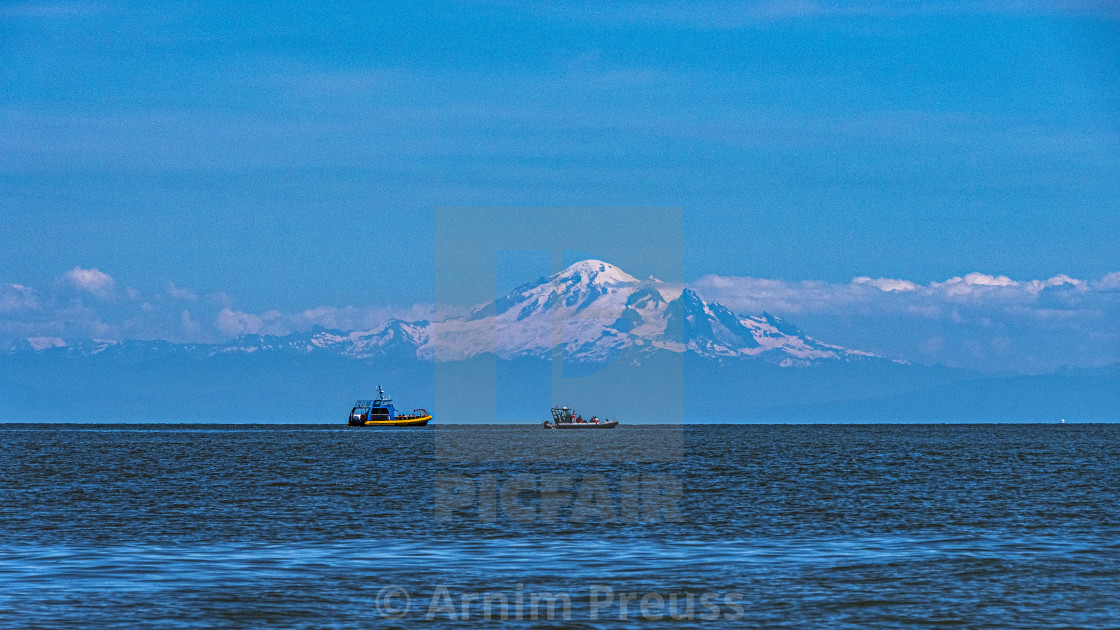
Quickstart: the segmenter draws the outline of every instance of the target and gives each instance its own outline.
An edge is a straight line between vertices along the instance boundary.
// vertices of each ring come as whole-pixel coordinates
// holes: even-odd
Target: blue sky
[[[926,287],[975,272],[1026,283],[1068,274],[1112,301],[1109,277],[1120,265],[1120,13],[1111,2],[823,2],[778,0],[644,3],[439,2],[320,4],[35,2],[0,3],[0,274],[3,334],[55,333],[47,304],[80,310],[122,335],[131,317],[135,335],[189,336],[177,304],[146,325],[175,290],[253,316],[321,308],[407,311],[434,300],[435,209],[462,206],[681,207],[684,282],[710,276],[849,286],[856,277],[901,279]],[[137,312],[68,294],[78,274],[94,269],[110,277],[119,294],[156,310]],[[666,274],[658,261],[634,256],[624,245],[600,254],[638,277]],[[1110,303],[1096,306],[1099,354],[1120,359]],[[802,310],[821,337],[846,335],[842,317]],[[217,325],[213,309],[189,313],[200,330]],[[25,291],[33,291],[40,312],[29,318]],[[723,300],[759,305],[740,293]]]

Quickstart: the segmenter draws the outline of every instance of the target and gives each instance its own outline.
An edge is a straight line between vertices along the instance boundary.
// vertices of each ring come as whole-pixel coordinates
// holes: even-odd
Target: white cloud
[[[192,318],[191,314],[187,309],[183,309],[180,314],[180,326],[182,331],[189,336],[196,336],[200,331],[200,325]]]
[[[1072,278],[1065,274],[1060,274],[1046,280],[1046,286],[1060,286],[1068,284],[1077,287],[1083,287],[1087,285],[1086,281]]]
[[[173,282],[169,282],[165,288],[165,293],[174,299],[185,301],[197,301],[198,295],[194,292],[188,289],[177,287]]]
[[[76,267],[63,275],[59,284],[42,293],[20,284],[0,283],[0,351],[21,339],[36,338],[83,339],[96,338],[114,342],[125,339],[161,339],[179,343],[218,343],[244,334],[283,335],[308,330],[317,325],[347,331],[377,329],[394,318],[410,321],[447,317],[464,313],[464,309],[437,308],[429,304],[406,306],[318,306],[290,313],[273,310],[250,312],[238,308],[234,299],[222,291],[202,293],[169,282],[158,292],[148,295],[119,287],[112,277],[98,270]],[[71,292],[74,288],[82,293],[77,299]],[[96,296],[97,300],[82,299],[86,294]],[[104,299],[127,296],[131,293],[130,299]]]
[[[941,281],[922,284],[902,279],[857,277],[847,284],[810,281],[793,282],[745,277],[704,276],[694,286],[708,299],[721,302],[739,312],[769,311],[793,314],[818,313],[840,314],[858,306],[870,306],[877,310],[903,311],[932,317],[951,312],[943,307],[967,304],[977,307],[985,305],[1006,310],[1015,305],[1025,306],[1018,312],[1032,312],[1064,305],[1069,308],[1082,308],[1084,299],[1091,299],[1094,292],[1101,293],[1120,288],[1120,272],[1114,272],[1093,283],[1061,274],[1042,280],[1017,281],[1005,276],[975,272]]]
[[[747,314],[765,311],[791,318],[820,339],[915,361],[935,361],[977,369],[1045,371],[1063,365],[1097,365],[1120,361],[1120,272],[1111,273],[1092,283],[1062,273],[1048,278],[1019,281],[1006,276],[975,272],[938,282],[921,283],[900,279],[857,277],[848,283],[792,282],[744,277],[704,276],[694,286],[705,299],[721,302],[736,312]]]
[[[116,283],[112,277],[96,268],[84,269],[76,267],[65,273],[63,279],[71,286],[101,298],[109,297],[115,291]]]
[[[858,277],[853,279],[853,284],[868,284],[886,292],[895,291],[913,291],[918,289],[918,285],[906,280],[893,279],[883,278],[873,279],[869,277]]]
[[[961,277],[954,277],[942,282],[934,282],[930,284],[929,288],[946,296],[965,298],[992,287],[1016,287],[1020,284],[1006,276],[995,276],[974,272]]]
[[[12,284],[0,283],[0,314],[25,312],[35,310],[39,308],[39,304],[35,296],[33,291],[29,288],[19,284]]]
[[[227,307],[222,309],[217,316],[217,328],[225,335],[232,337],[248,334],[256,334],[260,332],[264,324],[264,320],[260,317],[252,314],[233,310]]]
[[[359,307],[349,306],[340,308],[325,306],[320,306],[305,310],[291,318],[293,326],[297,329],[305,329],[316,325],[345,331],[366,330],[380,327],[392,319],[398,319],[406,321],[431,320],[443,319],[464,313],[467,309],[454,309],[446,307],[438,307],[428,304],[419,304],[408,307]]]
[[[367,330],[380,328],[393,319],[409,321],[440,319],[464,313],[464,309],[437,308],[431,305],[419,304],[407,307],[382,306],[364,307],[348,306],[344,307],[318,306],[294,313],[285,313],[274,310],[258,313],[243,312],[227,306],[216,314],[216,328],[222,335],[229,337],[247,334],[284,335],[307,330],[317,326],[344,331]]]
[[[1100,291],[1115,291],[1120,290],[1120,271],[1116,271],[1108,274],[1092,284],[1093,288]]]
[[[966,274],[963,280],[967,285],[996,286],[1016,286],[1019,284],[1006,276],[994,276],[976,272]],[[959,278],[954,278],[945,282],[948,284],[960,280]]]
[[[30,345],[36,350],[41,350],[54,347],[63,347],[66,345],[63,339],[56,337],[30,337],[26,339]]]

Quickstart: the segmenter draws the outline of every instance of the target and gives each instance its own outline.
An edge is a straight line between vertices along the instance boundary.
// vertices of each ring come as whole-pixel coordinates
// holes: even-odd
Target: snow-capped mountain
[[[719,359],[758,358],[788,366],[820,361],[873,357],[868,353],[827,344],[807,336],[795,326],[769,314],[739,317],[721,304],[704,302],[694,291],[653,280],[641,281],[610,264],[599,260],[583,260],[549,277],[521,285],[506,295],[463,316],[435,322],[393,320],[383,327],[366,331],[345,332],[322,329],[286,337],[245,337],[215,348],[215,352],[254,352],[265,347],[309,352],[326,351],[361,359],[402,352],[424,360],[441,362],[462,360],[490,353],[502,359],[551,355],[554,348],[560,349],[566,359],[587,362],[608,361],[627,348],[640,352],[665,351]]]
[[[850,421],[1043,420],[1054,417],[1115,418],[1118,388],[1116,367],[1079,374],[994,378],[954,368],[908,364],[814,340],[792,324],[770,315],[739,315],[683,286],[635,278],[602,261],[588,260],[523,286],[462,316],[435,321],[391,321],[372,330],[344,331],[319,328],[283,336],[246,335],[222,344],[178,344],[167,341],[28,339],[0,354],[0,420],[71,421],[76,401],[82,420],[112,422],[131,420],[321,422],[356,397],[369,397],[374,385],[387,383],[400,398],[436,407],[449,422],[498,422],[536,417],[556,402],[610,411],[634,419],[665,419],[666,404],[680,406],[689,419],[700,421]],[[551,359],[558,350],[565,358],[559,379]]]
[[[424,342],[418,348],[419,356],[440,361],[460,360],[489,351],[503,359],[546,354],[559,347],[566,358],[591,362],[609,360],[625,349],[690,353],[712,358],[761,357],[790,365],[810,361],[872,356],[867,353],[822,343],[804,334],[800,330],[769,314],[742,318],[718,303],[707,303],[689,288],[674,287],[656,280],[640,281],[609,263],[585,259],[549,277],[520,286],[507,295],[468,314],[428,325]]]
[[[756,358],[784,366],[875,357],[869,353],[828,344],[809,337],[795,326],[769,314],[739,316],[717,302],[706,302],[693,290],[652,279],[641,281],[614,266],[599,260],[584,260],[548,277],[521,285],[506,295],[463,316],[433,322],[392,320],[380,328],[362,331],[343,331],[318,328],[285,336],[246,335],[229,342],[210,346],[190,344],[190,354],[214,356],[278,350],[302,354],[325,353],[361,359],[383,356],[406,357],[438,362],[458,361],[489,353],[503,359],[550,356],[558,348],[566,360],[593,363],[609,361],[625,350],[635,353],[663,352],[684,353],[719,360]],[[68,348],[69,352],[87,354],[126,349],[150,343],[165,351],[168,342],[143,342],[63,344],[61,339],[37,343],[47,349]]]

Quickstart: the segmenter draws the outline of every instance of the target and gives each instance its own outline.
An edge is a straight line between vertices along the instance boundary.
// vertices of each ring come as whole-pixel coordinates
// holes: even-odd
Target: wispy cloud
[[[937,362],[977,369],[1040,372],[1066,365],[1089,366],[1120,361],[1120,271],[1095,280],[1084,280],[1061,274],[1044,279],[1016,280],[1007,276],[974,272],[940,281],[922,283],[896,278],[856,277],[846,284],[812,281],[790,282],[763,278],[706,276],[696,283],[697,290],[707,299],[721,302],[739,313],[769,312],[791,318],[816,336],[829,341],[919,362]]]
[[[169,282],[165,289],[165,293],[173,299],[193,302],[198,300],[198,294],[188,289],[178,287],[173,282]]]
[[[246,312],[227,307],[220,310],[216,317],[216,326],[219,333],[226,338],[247,334],[282,335],[308,330],[315,326],[346,331],[369,330],[381,327],[392,319],[411,321],[440,319],[463,313],[466,309],[440,308],[425,303],[409,306],[347,306],[343,307],[319,306],[292,313],[270,310],[258,313]]]
[[[1107,274],[1093,285],[1096,290],[1101,291],[1107,291],[1111,292],[1116,291],[1120,291],[1120,272],[1112,272],[1114,273]]]
[[[245,334],[284,335],[308,330],[315,326],[351,331],[376,329],[395,318],[410,321],[439,318],[460,314],[464,310],[423,304],[402,306],[382,305],[313,306],[293,313],[272,309],[256,312],[239,309],[234,298],[222,291],[201,291],[168,282],[162,290],[147,294],[119,283],[109,274],[96,268],[75,267],[59,276],[56,282],[38,289],[16,283],[0,283],[0,351],[20,340],[28,340],[33,347],[55,346],[67,339],[95,339],[107,341],[163,339],[179,343],[217,343]]]
[[[0,283],[0,315],[7,315],[24,313],[37,310],[40,306],[34,292],[29,288],[19,284]]]
[[[1066,305],[1072,308],[1097,298],[1109,301],[1120,283],[1120,272],[1114,272],[1094,281],[1081,280],[1062,274],[1041,280],[1016,281],[1006,276],[974,272],[965,275],[923,284],[904,279],[860,277],[853,278],[849,283],[832,283],[816,281],[791,282],[751,277],[707,275],[696,281],[697,288],[710,298],[742,311],[774,310],[794,314],[843,312],[854,306],[877,303],[905,308],[922,305],[940,308],[970,304]]]
[[[95,268],[85,269],[75,267],[64,274],[63,279],[73,287],[101,298],[108,298],[115,292],[116,288],[115,280],[107,274]]]
[[[628,2],[616,3],[586,2],[552,3],[543,2],[493,3],[522,8],[544,15],[570,20],[604,24],[663,24],[702,29],[734,29],[780,21],[816,18],[873,17],[901,17],[915,15],[1077,15],[1108,19],[1120,19],[1120,6],[1110,0],[962,0],[954,2],[931,2],[924,0],[662,0],[655,2]]]

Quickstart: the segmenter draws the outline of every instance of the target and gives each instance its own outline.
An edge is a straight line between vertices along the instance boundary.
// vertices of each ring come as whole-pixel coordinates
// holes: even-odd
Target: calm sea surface
[[[501,618],[521,627],[679,627],[692,625],[754,627],[1120,627],[1120,425],[939,425],[623,426],[613,431],[547,431],[535,426],[434,426],[416,429],[351,429],[344,426],[192,425],[9,425],[0,425],[0,627],[163,628],[210,627],[327,628],[415,626],[484,627]]]

